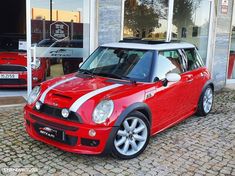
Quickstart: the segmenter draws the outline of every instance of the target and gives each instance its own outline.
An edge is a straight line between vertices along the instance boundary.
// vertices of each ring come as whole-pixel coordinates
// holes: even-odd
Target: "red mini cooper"
[[[152,42],[142,41],[142,43],[122,42],[118,43],[108,44],[99,47],[82,65],[77,73],[72,74],[47,81],[34,88],[28,99],[28,103],[25,107],[24,113],[26,129],[29,135],[33,138],[66,151],[85,154],[102,154],[111,153],[115,156],[124,159],[130,159],[136,157],[144,151],[149,141],[149,137],[156,134],[196,113],[202,116],[206,115],[212,110],[214,86],[209,73],[197,51],[194,45],[186,43],[176,43]]]
[[[25,38],[25,36],[17,35],[14,36],[10,35],[11,36],[8,35],[4,36],[0,36],[0,88],[19,87],[27,87],[27,55],[25,50],[19,49],[19,40]],[[46,80],[46,74],[48,65],[46,59],[36,58],[35,64],[32,65],[32,80],[33,86],[39,85],[41,82]]]

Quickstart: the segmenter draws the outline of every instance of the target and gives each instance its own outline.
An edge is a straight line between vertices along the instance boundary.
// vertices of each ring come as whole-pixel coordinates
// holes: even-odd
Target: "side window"
[[[185,49],[185,53],[187,57],[188,61],[188,69],[189,71],[192,70],[199,68],[204,66],[204,64],[202,60],[197,51],[193,48],[191,49]]]
[[[181,61],[181,57],[177,50],[174,50],[170,51],[160,51],[157,60],[157,77],[160,79],[164,79],[168,73],[176,73],[180,74],[184,72],[184,70]]]

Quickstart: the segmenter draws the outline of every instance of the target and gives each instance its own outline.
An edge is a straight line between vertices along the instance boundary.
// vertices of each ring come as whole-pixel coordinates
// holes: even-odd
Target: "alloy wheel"
[[[114,141],[114,145],[117,151],[121,154],[125,156],[130,156],[134,155],[140,151],[145,145],[146,142],[148,138],[148,129],[146,125],[143,120],[137,117],[130,117],[126,119],[125,119],[121,127],[118,131],[116,137]]]
[[[209,113],[212,108],[213,102],[213,92],[211,88],[209,87],[208,87],[205,92],[203,99],[203,108],[205,112],[205,113]]]

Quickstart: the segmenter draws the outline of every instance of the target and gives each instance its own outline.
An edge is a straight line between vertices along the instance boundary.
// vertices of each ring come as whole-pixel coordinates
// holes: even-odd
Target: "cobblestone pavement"
[[[224,91],[217,94],[213,111],[208,117],[198,117],[194,116],[179,124],[151,138],[150,143],[146,150],[140,157],[127,161],[118,160],[109,156],[104,157],[80,155],[64,152],[58,149],[34,140],[29,137],[24,130],[23,123],[22,108],[0,109],[0,175],[25,175],[29,173],[32,175],[95,175],[151,175],[169,176],[180,175],[190,176],[191,175],[198,176],[203,175],[214,176],[218,175],[223,176],[228,176],[235,175],[235,91]]]

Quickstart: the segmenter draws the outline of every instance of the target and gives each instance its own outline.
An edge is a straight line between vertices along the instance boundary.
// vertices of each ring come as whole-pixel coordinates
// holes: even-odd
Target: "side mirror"
[[[181,80],[181,76],[179,74],[175,73],[168,73],[166,76],[166,80],[169,82],[177,82]]]

